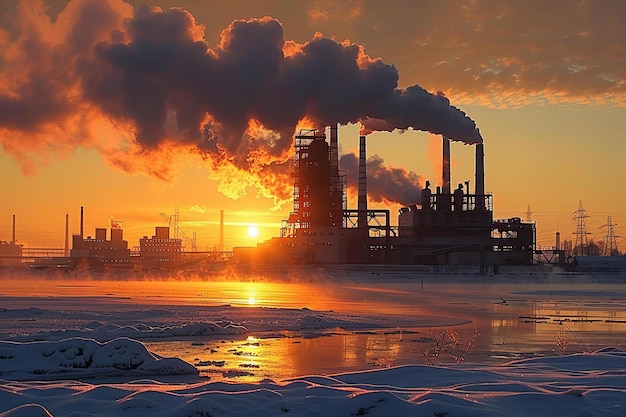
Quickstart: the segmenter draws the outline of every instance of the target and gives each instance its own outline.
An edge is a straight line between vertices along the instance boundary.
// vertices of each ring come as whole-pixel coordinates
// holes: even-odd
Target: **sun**
[[[254,238],[258,237],[259,233],[259,231],[257,227],[255,226],[250,226],[247,230],[247,234],[250,238]]]

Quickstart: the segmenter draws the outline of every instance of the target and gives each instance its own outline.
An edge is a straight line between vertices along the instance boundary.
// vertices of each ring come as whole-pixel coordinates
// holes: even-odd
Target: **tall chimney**
[[[224,211],[220,209],[220,226],[219,245],[219,251],[224,251]]]
[[[16,242],[16,216],[17,215],[13,214],[12,221],[12,237],[11,244],[15,244]]]
[[[358,185],[358,222],[357,224],[359,228],[367,228],[367,192],[366,169],[366,136],[360,136],[359,149],[359,162]]]
[[[476,210],[485,210],[485,196],[484,175],[485,177],[484,168],[484,144],[476,144],[476,153],[475,184],[476,206]]]
[[[69,257],[69,215],[66,211],[65,228],[65,244],[64,251],[65,257]]]
[[[450,167],[450,139],[442,136],[442,190],[443,194],[450,194],[451,190],[450,185],[451,180]]]
[[[80,211],[80,231],[79,229],[80,237],[83,238],[84,238],[84,228],[83,230],[84,222],[84,208],[85,207],[81,206]]]

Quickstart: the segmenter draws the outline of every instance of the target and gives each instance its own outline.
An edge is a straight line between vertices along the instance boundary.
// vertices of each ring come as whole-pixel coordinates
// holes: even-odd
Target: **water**
[[[26,326],[31,331],[84,326],[83,313],[100,314],[101,322],[114,313],[116,323],[123,316],[128,323],[149,320],[143,312],[167,310],[175,313],[157,319],[163,322],[177,323],[196,320],[215,320],[225,314],[233,321],[245,324],[252,331],[241,337],[196,337],[145,342],[149,349],[163,356],[176,356],[198,366],[202,375],[217,379],[257,381],[264,378],[281,379],[310,374],[322,374],[416,363],[451,363],[458,362],[500,363],[527,357],[590,351],[607,346],[623,347],[626,333],[626,287],[617,276],[600,280],[574,276],[544,278],[538,277],[455,277],[419,276],[388,279],[322,279],[279,281],[253,280],[224,282],[212,280],[171,280],[149,281],[96,279],[89,280],[45,279],[1,280],[0,307],[9,309],[35,307],[47,310],[80,312],[77,316],[49,321],[35,319],[19,323],[0,318],[0,333],[11,333]],[[290,324],[295,314],[315,316],[319,312],[355,322],[380,323],[367,329],[297,327]],[[214,306],[225,306],[223,311]]]

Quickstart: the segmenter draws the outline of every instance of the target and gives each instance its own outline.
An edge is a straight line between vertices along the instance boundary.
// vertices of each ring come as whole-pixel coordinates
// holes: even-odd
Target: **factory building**
[[[110,241],[107,237],[107,228],[95,228],[95,237],[89,236],[85,238],[83,232],[83,207],[81,207],[80,226],[80,233],[72,236],[72,248],[70,252],[70,262],[72,268],[80,267],[97,269],[128,268],[132,268],[130,253],[127,241],[123,240],[123,230],[118,228],[110,228]]]
[[[12,227],[12,239],[10,242],[4,241],[0,241],[0,267],[16,267],[21,266],[22,262],[22,246],[16,243],[16,231],[15,224],[16,218],[13,214]]]
[[[346,174],[338,169],[337,126],[330,126],[330,144],[324,135],[315,130],[301,131],[295,141],[293,210],[283,223],[280,236],[260,244],[255,248],[234,248],[234,261],[241,263],[355,264],[464,265],[480,266],[481,270],[499,265],[532,265],[536,234],[534,223],[524,223],[518,218],[493,220],[492,196],[484,191],[484,144],[476,144],[475,192],[470,192],[469,183],[460,184],[452,191],[450,181],[450,139],[442,137],[442,185],[432,190],[428,181],[422,191],[421,200],[400,209],[396,226],[390,226],[390,211],[367,208],[366,136],[361,136],[359,146],[358,197],[357,210],[346,207]]]
[[[182,260],[182,239],[170,238],[169,227],[155,227],[155,234],[151,237],[143,236],[139,241],[139,254],[141,261],[141,267],[144,269],[156,269],[168,267],[176,265]]]

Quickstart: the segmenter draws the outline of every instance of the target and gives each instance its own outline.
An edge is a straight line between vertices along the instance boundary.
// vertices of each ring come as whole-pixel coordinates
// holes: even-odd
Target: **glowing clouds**
[[[235,21],[222,31],[219,44],[212,49],[204,38],[204,27],[187,11],[179,8],[165,9],[144,6],[135,10],[120,0],[71,0],[54,22],[44,13],[44,4],[23,2],[16,12],[16,25],[10,36],[2,36],[1,55],[8,64],[0,68],[0,142],[5,150],[26,161],[28,153],[49,152],[81,146],[96,147],[111,164],[127,172],[145,172],[164,181],[177,177],[176,158],[186,153],[200,154],[211,166],[214,175],[222,179],[221,190],[232,197],[241,196],[250,185],[258,188],[261,195],[274,197],[279,205],[290,196],[293,135],[300,121],[309,120],[314,127],[361,122],[366,130],[416,129],[429,131],[468,143],[482,142],[475,123],[441,95],[433,95],[417,85],[399,90],[397,68],[367,55],[362,45],[325,38],[320,33],[304,44],[286,40],[281,22],[271,17]],[[95,126],[107,125],[105,137]],[[351,10],[360,10],[359,2]]]

